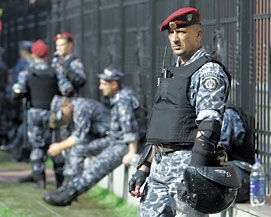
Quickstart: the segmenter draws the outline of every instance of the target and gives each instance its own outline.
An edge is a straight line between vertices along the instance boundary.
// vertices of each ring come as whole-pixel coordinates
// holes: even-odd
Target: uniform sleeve
[[[214,119],[222,123],[222,118],[229,91],[229,81],[227,76],[223,69],[219,64],[210,62],[206,64],[202,67],[201,67],[199,71],[192,76],[191,81],[193,89],[190,95],[193,101],[197,116],[196,122],[199,123],[204,120],[209,119]]]
[[[72,134],[74,137],[77,144],[80,143],[84,143],[88,142],[88,133],[90,132],[91,128],[91,122],[89,112],[82,108],[83,107],[79,108],[78,106],[82,106],[83,104],[81,105],[75,105],[74,107],[73,120],[74,124],[74,128]]]
[[[82,61],[78,58],[76,58],[76,59],[72,61],[70,67],[73,72],[79,76],[85,81],[86,81],[86,73],[84,69],[84,67]]]
[[[66,92],[67,89],[68,91],[68,89],[73,87],[71,83],[67,78],[63,70],[62,71],[60,67],[56,67],[55,69],[56,71],[56,75],[58,82],[58,87],[61,92]]]
[[[57,82],[60,92],[67,92],[65,91],[73,87],[71,83],[67,78],[63,70],[65,69],[57,62],[59,62],[58,57],[55,57],[52,59],[51,66],[52,67],[55,69],[56,75],[58,82]]]
[[[229,109],[226,109],[224,113],[223,119],[223,123],[222,125],[220,139],[219,144],[228,149],[230,148],[232,138],[234,131],[234,126],[231,118],[230,111]]]
[[[220,144],[227,148],[228,151],[230,149],[232,145],[239,146],[243,144],[245,135],[245,127],[242,119],[238,113],[235,110],[227,108],[229,109],[226,109],[224,114],[223,123],[221,131],[221,135],[219,143]]]
[[[21,72],[20,72],[18,76],[18,81],[14,84],[12,88],[13,90],[18,89],[21,91],[19,92],[26,92],[27,90],[27,85],[29,74],[30,73],[26,70]]]
[[[135,119],[135,115],[134,110],[132,106],[131,101],[127,100],[120,100],[118,103],[118,108],[117,106],[119,117],[119,122],[123,135],[123,137],[124,143],[128,143],[137,140],[137,136],[138,138],[137,132],[135,128],[135,124],[136,120]]]

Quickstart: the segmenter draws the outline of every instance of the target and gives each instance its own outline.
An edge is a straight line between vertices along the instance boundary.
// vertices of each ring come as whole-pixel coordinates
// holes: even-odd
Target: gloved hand
[[[217,155],[215,151],[215,144],[211,141],[210,141],[203,136],[199,136],[195,141],[194,146],[192,150],[192,157],[190,162],[190,166],[217,166],[219,165],[219,161],[217,159]]]
[[[134,191],[136,186],[142,186],[145,182],[148,175],[149,174],[141,170],[137,170],[130,180],[128,184],[129,188],[129,192]]]

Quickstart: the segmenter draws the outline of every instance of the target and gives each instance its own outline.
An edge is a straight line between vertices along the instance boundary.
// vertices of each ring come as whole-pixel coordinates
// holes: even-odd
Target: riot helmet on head
[[[178,197],[183,201],[188,203],[191,207],[200,212],[208,214],[218,213],[225,210],[233,204],[236,198],[237,194],[237,190],[241,187],[241,183],[238,174],[233,166],[210,167],[204,166],[188,166],[184,172],[184,185],[178,189]]]

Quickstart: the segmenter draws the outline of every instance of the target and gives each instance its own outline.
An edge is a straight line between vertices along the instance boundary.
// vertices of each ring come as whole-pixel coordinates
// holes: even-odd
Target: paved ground
[[[44,193],[55,188],[54,185],[54,177],[51,168],[46,169],[47,181],[47,190],[42,190],[33,188],[33,183],[20,184],[17,181],[19,177],[23,177],[31,172],[29,163],[16,163],[11,161],[11,156],[4,152],[0,151],[0,208],[8,208],[13,210],[19,214],[15,217],[85,217],[93,217],[125,217],[125,215],[115,214],[110,207],[107,207],[101,203],[105,195],[94,194],[90,191],[78,197],[78,201],[73,203],[71,206],[63,207],[55,207],[49,205],[42,200]],[[111,208],[119,205],[113,203]]]

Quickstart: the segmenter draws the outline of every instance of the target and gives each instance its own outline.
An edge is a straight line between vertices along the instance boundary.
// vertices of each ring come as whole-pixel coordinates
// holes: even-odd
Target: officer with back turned
[[[29,97],[30,105],[27,116],[27,129],[28,141],[31,147],[30,161],[32,166],[32,174],[19,180],[19,182],[32,181],[36,182],[38,188],[46,188],[45,166],[45,162],[47,158],[47,151],[48,147],[51,142],[51,131],[49,127],[50,107],[50,103],[54,95],[59,94],[59,90],[65,91],[65,88],[73,87],[70,82],[57,79],[55,71],[48,63],[49,53],[49,48],[42,40],[38,40],[33,43],[31,49],[32,57],[34,61],[34,65],[30,67],[25,71],[21,72],[18,77],[18,81],[13,86],[13,97],[17,98],[25,96]],[[63,87],[58,84],[67,84]]]

